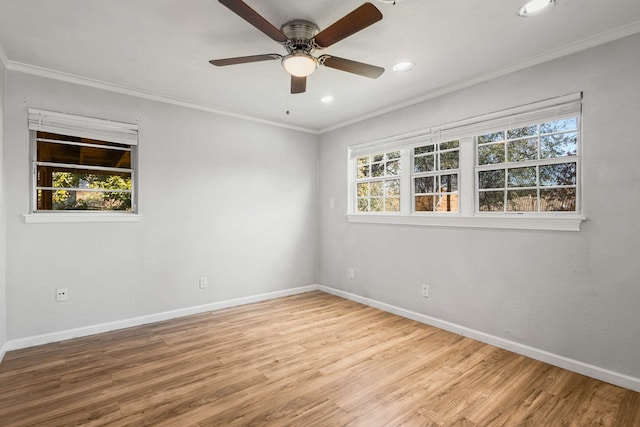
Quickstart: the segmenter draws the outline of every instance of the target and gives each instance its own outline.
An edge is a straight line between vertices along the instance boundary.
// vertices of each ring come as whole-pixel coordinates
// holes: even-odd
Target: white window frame
[[[138,202],[137,156],[138,136],[138,124],[125,123],[43,110],[32,108],[28,108],[28,127],[30,132],[31,176],[30,191],[31,195],[29,213],[24,215],[26,223],[74,222],[135,222],[140,221]],[[36,156],[37,140],[36,136],[38,131],[46,132],[75,137],[82,137],[102,141],[124,144],[131,153],[131,166],[130,171],[132,180],[131,203],[131,211],[127,212],[117,211],[48,211],[36,210],[37,182],[37,166],[43,162],[38,162]],[[97,170],[101,167],[91,167]],[[105,170],[110,168],[101,168]]]
[[[489,228],[568,231],[579,231],[581,222],[587,219],[582,214],[581,181],[581,160],[577,155],[577,212],[480,212],[476,210],[478,193],[477,182],[476,137],[502,127],[507,128],[574,115],[578,117],[578,144],[581,145],[581,92],[476,117],[449,124],[351,146],[347,148],[348,160],[348,197],[346,218],[349,222],[398,224],[449,227]],[[460,140],[458,189],[459,197],[459,212],[413,212],[413,148],[422,145],[427,141],[443,142],[452,140]],[[401,185],[401,212],[395,214],[358,212],[355,205],[356,195],[355,178],[357,158],[367,154],[392,151],[400,149],[402,170]],[[577,154],[583,153],[580,145]],[[576,156],[571,156],[570,161],[576,160]]]
[[[475,176],[475,212],[479,215],[488,215],[497,213],[479,210],[479,197],[481,192],[490,190],[483,190],[479,188],[479,172],[505,170],[505,183],[501,190],[505,191],[504,202],[505,213],[514,214],[543,215],[553,214],[558,215],[574,215],[581,211],[581,149],[581,116],[576,113],[555,117],[553,121],[576,118],[577,122],[576,131],[577,135],[576,154],[572,156],[562,156],[519,161],[511,161],[505,157],[505,161],[500,163],[480,165],[477,154],[480,145],[476,139],[474,150],[476,155]],[[507,211],[508,191],[516,191],[520,189],[513,187],[509,187],[507,180],[508,170],[530,167],[536,168],[536,185],[524,188],[524,191],[536,189],[537,210],[531,212]],[[571,188],[575,188],[576,198],[575,202],[576,211],[552,211],[547,212],[540,210],[541,199],[540,194],[543,190],[561,188]],[[541,185],[539,177],[539,168],[546,166],[566,163],[576,163],[576,183],[571,186],[547,186]],[[537,139],[538,148],[538,155],[540,148],[540,138],[549,134],[537,134],[534,136],[521,138],[507,139],[497,143],[504,143],[507,151],[508,143],[515,140],[530,139]],[[506,129],[496,129],[496,132],[508,131]],[[533,127],[542,123],[531,123]],[[568,133],[565,130],[556,134]]]

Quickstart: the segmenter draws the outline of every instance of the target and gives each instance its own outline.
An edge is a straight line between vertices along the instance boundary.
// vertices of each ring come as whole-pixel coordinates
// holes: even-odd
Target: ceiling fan
[[[281,60],[282,65],[291,76],[291,94],[305,93],[307,76],[313,73],[319,64],[331,68],[375,79],[384,72],[384,68],[326,54],[315,58],[312,54],[316,49],[324,49],[365,28],[377,22],[382,19],[382,14],[375,6],[367,2],[357,8],[322,31],[312,22],[305,20],[293,20],[286,23],[279,29],[274,26],[249,6],[241,0],[218,0],[222,4],[285,48],[288,53],[284,56],[276,53],[219,59],[208,61],[214,66],[224,66],[270,60]]]

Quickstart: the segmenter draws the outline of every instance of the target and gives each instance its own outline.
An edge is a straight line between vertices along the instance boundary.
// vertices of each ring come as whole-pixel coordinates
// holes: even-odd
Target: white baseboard
[[[0,348],[0,362],[8,351],[16,350],[33,346],[122,329],[205,312],[218,310],[318,290],[350,300],[470,338],[575,372],[628,389],[640,392],[640,379],[612,371],[512,341],[419,313],[337,289],[321,285],[310,285],[302,287],[272,292],[202,305],[117,321],[8,341]]]
[[[318,286],[319,290],[372,307],[442,329],[460,335],[464,336],[550,364],[565,369],[621,387],[640,392],[640,379],[585,363],[509,340],[478,331],[453,323],[384,303],[354,294],[325,286]]]
[[[258,302],[314,291],[319,289],[318,285],[307,286],[260,294],[180,309],[116,321],[56,332],[7,341],[0,352],[0,362],[6,352],[54,342],[132,327],[200,313],[212,311]]]

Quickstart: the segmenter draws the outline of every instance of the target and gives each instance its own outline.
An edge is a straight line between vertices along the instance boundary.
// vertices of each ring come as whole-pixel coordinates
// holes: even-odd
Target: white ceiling
[[[521,18],[516,13],[526,0],[399,0],[396,5],[370,0],[385,15],[382,21],[320,52],[384,67],[386,71],[379,79],[374,80],[323,67],[309,77],[306,94],[289,95],[289,77],[277,60],[225,67],[214,67],[207,62],[211,59],[269,53],[285,53],[283,48],[215,0],[0,0],[0,41],[8,68],[69,79],[105,84],[117,91],[139,92],[151,97],[160,97],[208,109],[218,110],[314,131],[322,131],[460,87],[640,31],[640,0],[559,0],[549,13],[533,18]],[[323,29],[363,3],[363,0],[244,0],[276,27],[292,19],[308,19]],[[407,58],[417,63],[413,71],[401,73],[390,70],[394,63]],[[321,104],[320,97],[331,94],[336,100],[330,105]]]

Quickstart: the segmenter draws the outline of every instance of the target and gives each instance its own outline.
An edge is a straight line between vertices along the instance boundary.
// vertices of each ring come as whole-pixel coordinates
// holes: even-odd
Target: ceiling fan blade
[[[277,42],[283,43],[288,41],[288,37],[249,6],[241,0],[219,0],[219,2],[231,10],[246,21]]]
[[[339,41],[381,20],[383,16],[379,10],[372,4],[367,2],[339,20],[323,30],[315,36],[315,41],[318,46],[322,48],[326,48]]]
[[[319,58],[319,62],[323,65],[328,67],[355,74],[374,79],[378,78],[385,70],[384,68],[347,59],[326,55],[324,55]]]
[[[266,54],[262,55],[257,55],[238,57],[219,59],[210,60],[209,62],[213,65],[218,66],[224,66],[255,62],[270,60],[280,59],[283,57],[278,54]]]
[[[306,84],[307,78],[305,77],[299,77],[291,75],[291,94],[304,93],[306,90]]]

